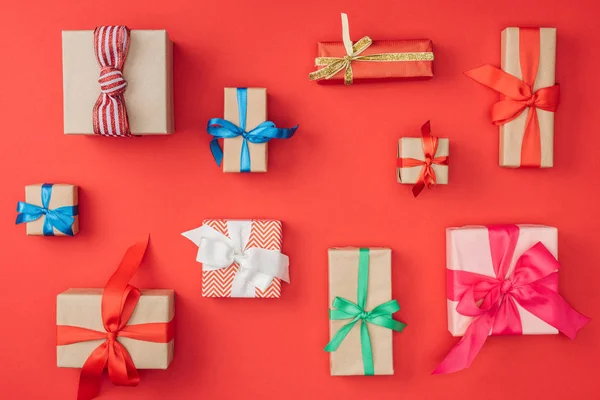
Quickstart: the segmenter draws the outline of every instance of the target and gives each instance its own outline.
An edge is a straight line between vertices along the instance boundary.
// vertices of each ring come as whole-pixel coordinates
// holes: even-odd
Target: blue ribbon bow
[[[218,139],[234,138],[239,136],[243,137],[242,147],[240,159],[240,172],[250,172],[250,156],[248,142],[255,143],[265,143],[272,139],[287,139],[292,137],[297,129],[298,125],[292,128],[277,128],[274,122],[268,121],[263,122],[250,131],[246,131],[247,105],[247,88],[237,88],[237,102],[238,104],[240,127],[226,120],[219,118],[213,118],[208,121],[207,132],[214,137],[210,143],[210,148],[217,165],[221,165],[223,156],[223,152],[219,144]]]
[[[24,202],[18,202],[17,209],[18,214],[16,220],[16,224],[27,223],[37,220],[45,215],[43,230],[43,236],[54,236],[54,228],[66,235],[73,236],[72,226],[75,220],[74,216],[78,215],[78,206],[65,206],[50,210],[49,205],[52,193],[52,184],[43,184],[41,192],[42,207]]]

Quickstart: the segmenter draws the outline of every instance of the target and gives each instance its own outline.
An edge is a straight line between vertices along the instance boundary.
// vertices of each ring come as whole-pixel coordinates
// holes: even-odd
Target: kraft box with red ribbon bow
[[[417,197],[425,187],[429,188],[434,185],[439,184],[444,185],[448,184],[449,168],[449,139],[445,138],[439,138],[431,134],[431,128],[429,120],[421,128],[421,138],[405,137],[399,139],[398,146],[397,171],[397,182],[403,184],[413,184],[413,196]]]
[[[552,227],[533,225],[498,225],[494,226],[475,226],[459,228],[448,228],[447,233],[447,294],[448,328],[452,336],[463,336],[460,340],[436,369],[435,373],[450,373],[469,367],[490,335],[543,335],[563,333],[572,339],[581,328],[589,322],[588,318],[574,310],[558,293],[558,271],[560,267],[557,256],[558,230]]]
[[[130,30],[124,26],[102,26],[94,30],[62,31],[63,59],[64,133],[118,137],[126,137],[140,135],[169,134],[174,132],[172,68],[172,43],[167,32],[163,30]]]
[[[128,249],[116,272],[112,276],[104,289],[70,289],[57,296],[57,363],[58,367],[81,368],[78,396],[78,400],[90,400],[98,394],[103,370],[108,367],[110,381],[117,385],[124,386],[136,386],[139,382],[138,369],[167,369],[173,358],[174,350],[174,291],[165,289],[141,290],[129,284],[143,258],[147,245],[147,240],[137,243]]]
[[[504,30],[501,37],[501,70],[488,64],[466,72],[467,76],[501,94],[501,100],[492,106],[491,117],[493,123],[499,127],[500,135],[499,164],[503,167],[540,167],[545,168],[553,166],[554,114],[558,107],[560,100],[559,86],[555,82],[556,40],[556,28],[521,28],[511,27]]]

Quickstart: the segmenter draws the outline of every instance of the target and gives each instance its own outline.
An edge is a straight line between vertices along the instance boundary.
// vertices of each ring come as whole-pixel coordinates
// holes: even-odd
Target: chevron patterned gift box
[[[280,221],[259,219],[247,220],[206,219],[201,227],[182,233],[199,247],[197,261],[203,263],[202,284],[202,297],[280,298],[281,293],[281,280],[289,282],[288,266],[289,262],[288,257],[281,253],[282,235],[282,225]]]

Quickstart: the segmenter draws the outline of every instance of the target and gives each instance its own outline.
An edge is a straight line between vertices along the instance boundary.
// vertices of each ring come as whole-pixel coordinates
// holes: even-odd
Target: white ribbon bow
[[[267,289],[275,277],[289,283],[289,258],[278,250],[270,250],[259,248],[245,248],[247,239],[243,237],[244,228],[248,228],[245,221],[228,221],[228,227],[231,237],[226,236],[209,226],[205,225],[190,231],[181,234],[196,244],[199,248],[196,260],[202,263],[204,271],[212,271],[229,267],[234,263],[240,265],[234,278],[231,295],[233,297],[255,297],[255,287],[263,291]],[[251,230],[251,221],[247,222]]]

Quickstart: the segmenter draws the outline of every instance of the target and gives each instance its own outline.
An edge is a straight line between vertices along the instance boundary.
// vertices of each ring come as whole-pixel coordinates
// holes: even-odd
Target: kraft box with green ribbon
[[[330,353],[330,371],[332,376],[355,375],[390,375],[394,374],[393,363],[393,350],[392,337],[393,331],[400,332],[405,328],[405,324],[394,319],[392,315],[400,309],[397,301],[392,299],[391,288],[391,250],[386,248],[330,248],[328,253],[329,265],[329,300],[332,307],[329,312],[330,326],[330,341],[324,349]]]

